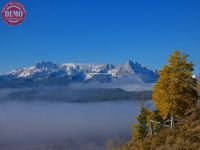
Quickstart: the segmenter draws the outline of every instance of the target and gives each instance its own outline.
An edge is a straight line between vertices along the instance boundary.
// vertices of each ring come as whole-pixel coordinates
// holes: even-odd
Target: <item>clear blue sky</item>
[[[24,23],[17,27],[11,27],[3,23],[1,18],[0,25],[0,73],[6,72],[14,69],[32,65],[39,61],[46,60],[52,61],[57,63],[68,62],[97,63],[124,63],[129,59],[137,61],[146,66],[153,69],[160,69],[166,62],[169,55],[176,49],[181,50],[190,55],[190,59],[196,64],[196,72],[200,73],[200,1],[198,0],[133,0],[47,0],[19,0],[25,5],[27,12],[27,17]],[[0,9],[5,3],[9,0],[0,0]]]

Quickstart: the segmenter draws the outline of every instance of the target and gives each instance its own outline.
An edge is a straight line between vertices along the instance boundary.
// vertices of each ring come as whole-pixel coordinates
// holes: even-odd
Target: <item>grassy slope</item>
[[[172,130],[168,128],[164,128],[158,133],[150,137],[148,137],[142,142],[135,142],[132,140],[121,149],[119,150],[200,150],[200,106],[190,111],[183,117],[181,122],[176,123],[176,126],[174,130]]]

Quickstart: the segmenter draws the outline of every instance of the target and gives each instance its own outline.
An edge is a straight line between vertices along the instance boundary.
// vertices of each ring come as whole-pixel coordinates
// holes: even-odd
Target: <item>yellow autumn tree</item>
[[[183,54],[181,51],[175,51],[170,57],[168,61],[168,64],[164,66],[162,70],[160,72],[160,77],[158,81],[155,85],[153,92],[153,100],[155,104],[155,105],[163,119],[167,118],[168,117],[170,113],[172,113],[177,116],[182,116],[186,110],[192,107],[196,104],[198,96],[197,93],[197,81],[196,79],[192,77],[193,73],[193,66],[194,66],[192,62],[188,62],[188,55]]]

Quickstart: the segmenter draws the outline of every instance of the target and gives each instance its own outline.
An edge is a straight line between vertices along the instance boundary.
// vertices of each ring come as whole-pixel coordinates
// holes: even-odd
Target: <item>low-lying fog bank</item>
[[[135,120],[135,116],[138,114],[140,102],[138,101],[128,101],[120,102],[85,103],[52,103],[42,102],[32,103],[14,102],[0,103],[0,149],[3,150],[91,150],[104,150],[106,146],[107,141],[111,139],[117,139],[122,136],[126,141],[130,136],[131,127]]]

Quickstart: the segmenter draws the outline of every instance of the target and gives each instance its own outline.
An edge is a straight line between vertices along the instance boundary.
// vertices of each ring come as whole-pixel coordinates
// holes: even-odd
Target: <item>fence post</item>
[[[170,124],[172,130],[174,127],[174,117],[172,112],[171,114],[171,120],[170,118],[171,122],[171,126]]]
[[[153,135],[153,129],[154,131],[153,127],[153,123],[154,122],[150,121],[150,134]]]

